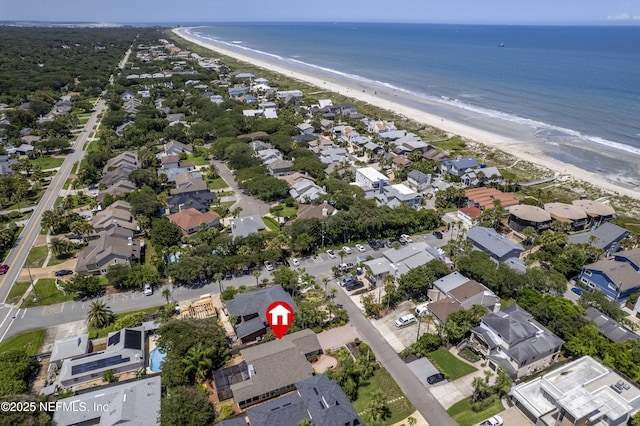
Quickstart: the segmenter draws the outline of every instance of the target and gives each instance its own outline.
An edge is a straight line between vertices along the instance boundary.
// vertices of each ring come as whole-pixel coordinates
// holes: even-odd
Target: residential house
[[[184,144],[173,139],[163,145],[163,151],[165,155],[169,156],[174,155],[178,155],[182,153],[190,154],[194,151],[191,144]]]
[[[515,230],[521,232],[527,227],[532,227],[538,232],[549,229],[552,222],[551,215],[545,210],[539,207],[523,204],[512,206],[509,210],[509,217],[508,222],[510,227]]]
[[[548,203],[544,204],[544,209],[551,215],[552,219],[569,224],[570,226],[570,231],[577,231],[585,229],[589,224],[590,221],[586,213],[582,209],[570,204],[556,202],[552,203]]]
[[[298,202],[304,204],[313,201],[322,195],[326,195],[326,191],[322,188],[317,185],[312,181],[308,179],[301,179],[294,183],[289,192],[292,198],[293,198]]]
[[[624,343],[631,339],[638,339],[640,336],[618,322],[605,315],[594,307],[589,306],[586,310],[586,317],[595,323],[601,334],[611,341],[617,343]]]
[[[231,385],[234,400],[241,409],[279,396],[292,391],[296,390],[296,383],[309,378],[313,377],[313,368],[307,360],[308,356],[320,354],[322,350],[315,334],[311,330],[307,329],[287,335],[281,339],[260,344],[239,351],[247,365],[246,375],[248,379]]]
[[[199,174],[195,177],[193,173],[187,173],[176,177],[176,189],[171,189],[171,195],[191,193],[198,193],[209,192],[209,190],[206,183]]]
[[[55,340],[49,360],[49,365],[56,365],[60,367],[63,360],[85,355],[90,352],[92,346],[87,333],[80,335],[62,339]]]
[[[127,202],[123,200],[118,200],[111,204],[106,208],[95,213],[91,220],[91,224],[96,233],[107,231],[114,227],[124,228],[134,234],[140,231],[138,224],[131,212],[131,205]]]
[[[286,160],[278,159],[267,164],[267,168],[271,176],[282,176],[287,175],[291,173],[291,169],[293,166],[293,162]]]
[[[105,186],[109,187],[118,183],[122,181],[128,181],[130,172],[125,169],[111,169],[103,174],[100,180]]]
[[[319,205],[305,204],[299,206],[297,215],[297,219],[302,219],[317,218],[321,219],[330,217],[336,214],[339,211],[336,209],[325,201],[325,202]]]
[[[422,141],[420,137],[412,133],[409,133],[405,136],[395,140],[394,143],[396,146],[394,150],[395,153],[398,154],[406,155],[413,152],[418,152],[422,154],[428,150],[429,145]]]
[[[381,186],[377,189],[372,189],[365,192],[365,198],[368,199],[374,198],[379,206],[384,205],[393,208],[403,204],[415,209],[419,209],[422,204],[423,195],[414,191],[404,184],[394,184],[396,185]]]
[[[135,97],[134,93],[128,90],[124,92],[120,96],[123,101],[128,101],[134,99]]]
[[[176,194],[168,198],[166,201],[167,206],[170,213],[175,213],[188,208],[192,208],[204,213],[208,211],[210,206],[216,198],[216,194],[212,192],[200,192],[196,193]]]
[[[161,164],[164,169],[175,169],[179,167],[180,159],[178,155],[166,155],[160,158],[160,160]]]
[[[450,157],[444,153],[440,151],[431,145],[429,145],[426,152],[423,153],[422,157],[425,159],[434,161],[438,162],[442,162],[450,159]]]
[[[580,281],[591,288],[599,290],[603,292],[610,298],[617,302],[623,302],[633,293],[640,289],[640,247],[636,249],[615,253],[612,258],[603,259],[591,264],[585,265],[582,269],[580,276]]]
[[[431,184],[432,174],[426,174],[418,170],[413,170],[408,173],[407,178],[407,184],[415,190],[419,192],[423,191],[428,188]]]
[[[394,130],[397,130],[395,125],[393,122],[377,121],[369,121],[367,124],[367,131],[370,133],[382,133]]]
[[[413,162],[403,155],[394,155],[392,159],[391,158],[392,167],[394,171],[402,170],[412,164],[413,164]]]
[[[532,315],[516,304],[497,312],[493,312],[482,317],[480,325],[472,329],[469,344],[478,352],[488,360],[490,369],[495,371],[497,367],[504,367],[512,378],[521,378],[542,370],[557,361],[564,341],[550,331],[535,320]]]
[[[248,236],[252,233],[260,232],[266,230],[266,227],[261,217],[257,215],[238,218],[234,218],[229,220],[233,238],[244,237]]]
[[[270,162],[283,159],[283,155],[282,154],[279,150],[275,149],[264,149],[256,152],[264,164],[269,164]]]
[[[446,160],[442,162],[441,169],[441,174],[450,174],[456,176],[462,177],[468,169],[474,169],[478,167],[478,164],[476,160],[472,158],[459,158],[455,160]]]
[[[12,156],[18,156],[27,155],[32,152],[34,151],[34,146],[31,145],[26,143],[23,143],[18,146],[7,145],[5,148],[6,153]]]
[[[632,415],[640,409],[640,389],[632,382],[618,373],[607,368],[589,356],[585,356],[560,367],[547,374],[512,387],[510,395],[514,403],[531,422],[537,425],[594,425],[611,426],[627,424]]]
[[[518,259],[524,249],[520,244],[512,242],[502,235],[498,234],[493,228],[489,228],[477,226],[470,229],[466,234],[466,238],[472,242],[474,247],[490,255],[492,259],[498,262],[505,262],[510,258],[514,258]]]
[[[132,100],[125,101],[123,106],[123,110],[128,113],[134,115],[136,115],[138,111],[138,107],[142,106],[142,102],[138,99],[130,99]]]
[[[190,235],[199,231],[204,224],[206,228],[216,227],[220,227],[220,216],[218,213],[211,211],[201,212],[194,208],[189,208],[167,216],[170,221],[179,226],[184,236],[185,235]]]
[[[235,99],[244,95],[248,93],[249,88],[247,87],[232,87],[228,89],[228,93],[230,98]]]
[[[502,176],[499,170],[495,167],[485,167],[484,168],[482,164],[479,168],[471,169],[467,169],[461,177],[461,182],[465,185],[469,186],[486,185],[490,183],[497,183],[502,181]]]
[[[603,222],[607,222],[616,219],[617,216],[615,210],[609,205],[596,201],[584,199],[582,200],[576,200],[572,201],[572,205],[581,209],[586,213],[589,218],[592,225],[598,226]]]
[[[513,193],[505,193],[494,188],[484,187],[469,189],[465,190],[465,197],[468,197],[468,206],[475,206],[483,210],[495,208],[495,202],[500,200],[500,205],[508,211],[509,211],[511,207],[519,204],[519,201],[515,199]]]
[[[155,423],[160,416],[161,396],[161,384],[160,375],[134,381],[97,388],[89,392],[82,393],[58,400],[59,407],[82,407],[86,409],[64,409],[54,410],[52,424],[59,426],[66,426],[92,424],[108,425],[142,425]]]
[[[134,124],[134,121],[127,121],[116,128],[115,132],[117,136],[122,137],[126,128]]]
[[[302,91],[298,90],[289,90],[287,91],[277,91],[276,94],[277,98],[281,100],[285,100],[288,98],[294,98],[292,99],[297,100],[302,99],[303,95]]]
[[[404,130],[390,129],[387,131],[383,132],[379,132],[378,135],[382,138],[389,141],[393,141],[401,138],[407,135],[407,132]]]
[[[403,275],[412,269],[425,264],[434,259],[444,257],[437,250],[423,242],[415,242],[402,247],[398,250],[394,249],[390,249],[383,252],[383,257],[367,261],[363,263],[368,272],[367,277],[374,285],[381,284],[385,275],[389,274],[393,275],[396,279]]]
[[[121,263],[128,265],[140,259],[142,244],[133,238],[133,233],[129,230],[116,226],[99,234],[99,238],[91,240],[88,244],[78,255],[78,260],[75,269],[76,272],[83,272],[95,275],[106,274],[109,266]]]
[[[114,170],[123,170],[129,173],[132,171],[140,168],[138,161],[137,154],[131,151],[125,151],[108,160],[105,165],[103,169],[103,173]]]
[[[351,425],[356,426],[364,424],[346,395],[336,381],[330,379],[324,374],[320,374],[295,383],[296,392],[281,397],[275,400],[248,409],[247,413],[251,426],[297,426],[301,421],[310,420],[311,424],[319,426]]]
[[[500,306],[499,299],[492,291],[482,284],[474,280],[470,280],[457,272],[454,272],[434,282],[433,288],[428,291],[428,296],[431,301],[428,305],[428,309],[434,316],[437,321],[444,322],[447,320],[449,314],[462,310],[469,310],[476,304],[485,306],[491,311],[499,310]]]
[[[320,159],[324,164],[330,164],[338,162],[344,164],[349,164],[349,155],[345,148],[330,148],[323,150],[319,151]]]
[[[363,189],[370,189],[374,188],[379,189],[380,186],[389,185],[390,181],[388,177],[371,167],[362,168],[356,169],[355,176],[355,184]]]
[[[463,223],[469,227],[475,226],[478,222],[482,214],[482,210],[477,207],[473,206],[469,207],[459,208],[457,212],[457,216]]]
[[[619,243],[630,234],[626,229],[609,222],[605,222],[598,227],[587,232],[571,235],[568,238],[568,242],[573,243],[584,243],[603,250],[607,255],[611,255],[619,250]]]
[[[134,371],[144,367],[145,349],[143,327],[125,328],[118,331],[109,333],[105,350],[63,360],[62,365],[55,380],[63,387],[70,387],[96,380],[102,380],[104,371],[111,370],[116,374]]]
[[[302,134],[310,134],[314,133],[314,130],[313,126],[307,123],[302,123],[296,126]]]
[[[121,196],[125,194],[136,190],[137,188],[135,184],[125,178],[124,180],[120,180],[110,186],[106,189],[99,192],[98,200],[101,202],[103,201],[105,195],[109,194],[113,196]]]
[[[12,172],[11,165],[18,163],[19,159],[10,159],[8,155],[0,155],[0,175],[2,175],[7,174]]]

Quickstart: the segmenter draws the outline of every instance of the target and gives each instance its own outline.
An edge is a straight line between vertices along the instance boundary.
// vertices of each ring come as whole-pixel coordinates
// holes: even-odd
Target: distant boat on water
[[[498,44],[498,47],[502,48],[505,47],[504,43],[502,42]]]

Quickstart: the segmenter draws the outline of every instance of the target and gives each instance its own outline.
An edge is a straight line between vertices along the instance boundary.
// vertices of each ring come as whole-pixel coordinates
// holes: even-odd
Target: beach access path
[[[544,154],[539,147],[540,141],[535,140],[535,128],[531,128],[529,134],[524,134],[521,127],[504,121],[426,99],[416,97],[406,92],[362,81],[348,81],[345,77],[329,74],[314,74],[308,70],[295,69],[275,59],[257,58],[250,56],[244,51],[236,51],[229,47],[206,42],[189,34],[192,28],[184,27],[173,29],[175,34],[191,42],[219,53],[313,85],[321,89],[356,99],[396,113],[421,123],[439,128],[445,131],[502,151],[522,160],[544,167],[560,175],[568,175],[598,187],[609,192],[640,199],[640,189],[625,187],[602,176],[552,158]]]

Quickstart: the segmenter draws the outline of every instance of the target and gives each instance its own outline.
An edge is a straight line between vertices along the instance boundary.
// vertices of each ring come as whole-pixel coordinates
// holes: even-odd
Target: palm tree
[[[342,249],[340,249],[337,253],[340,258],[340,263],[343,263],[343,260],[346,255],[346,252]]]
[[[259,287],[259,279],[261,275],[261,271],[259,270],[254,270],[252,273],[256,280],[256,287]]]
[[[378,423],[384,420],[388,413],[388,408],[385,403],[384,396],[383,392],[379,389],[374,391],[370,395],[370,401],[367,407],[369,420],[372,423]]]
[[[435,318],[433,314],[425,313],[421,318],[421,322],[423,322],[426,324],[427,334],[429,331],[430,324],[434,322]]]
[[[60,223],[60,216],[55,213],[51,210],[48,210],[43,213],[41,220],[41,226],[48,228],[51,233],[54,229],[57,228]]]
[[[55,237],[50,240],[50,241],[49,245],[53,253],[57,256],[61,254],[67,253],[69,249],[67,242],[59,238]]]
[[[472,397],[473,401],[478,401],[484,399],[488,387],[482,377],[475,377],[472,382],[472,386],[474,390]]]
[[[90,325],[97,328],[103,328],[112,322],[113,318],[113,311],[102,301],[99,300],[92,302],[88,312],[88,320]]]
[[[332,300],[333,299],[335,299],[335,297],[336,297],[338,293],[338,289],[334,288],[331,288],[330,291]]]
[[[171,297],[171,292],[169,288],[165,288],[162,292],[162,296],[165,297],[167,305],[169,303],[170,295]]]
[[[182,360],[184,367],[184,374],[189,376],[193,373],[197,381],[202,382],[206,378],[206,374],[213,364],[213,348],[206,348],[202,343],[198,343],[197,345],[190,348]]]
[[[223,274],[220,272],[216,272],[213,276],[214,280],[218,282],[219,286],[220,294],[222,294],[223,290],[222,282],[223,278]]]

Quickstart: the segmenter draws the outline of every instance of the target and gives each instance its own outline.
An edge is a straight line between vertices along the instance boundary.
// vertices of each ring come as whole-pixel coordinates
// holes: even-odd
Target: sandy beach
[[[294,68],[278,62],[277,58],[270,59],[253,57],[241,50],[208,42],[187,34],[190,28],[177,28],[172,31],[184,39],[219,53],[316,86],[320,89],[350,97],[396,113],[411,119],[505,152],[525,161],[544,167],[560,175],[566,175],[586,182],[614,194],[625,195],[640,200],[640,191],[636,188],[621,185],[602,176],[547,156],[540,148],[540,142],[535,140],[533,127],[528,133],[522,126],[512,126],[507,123],[452,106],[442,104],[417,97],[402,91],[397,91],[385,86],[351,79],[333,74],[312,70]]]

